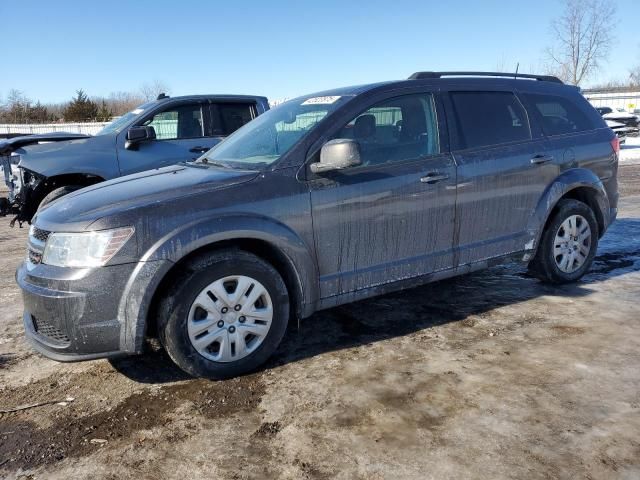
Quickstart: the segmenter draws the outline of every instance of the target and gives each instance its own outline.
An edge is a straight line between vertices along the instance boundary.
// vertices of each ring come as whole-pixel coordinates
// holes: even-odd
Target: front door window
[[[431,94],[417,94],[396,97],[377,104],[354,118],[343,127],[333,138],[347,138],[357,140],[360,146],[362,163],[366,166],[378,165],[391,162],[400,162],[413,160],[439,153],[438,131],[437,127],[434,101]]]
[[[157,140],[171,140],[197,138],[204,137],[202,109],[200,104],[191,104],[189,105],[180,105],[158,113],[143,123],[143,125],[153,127],[155,131]]]

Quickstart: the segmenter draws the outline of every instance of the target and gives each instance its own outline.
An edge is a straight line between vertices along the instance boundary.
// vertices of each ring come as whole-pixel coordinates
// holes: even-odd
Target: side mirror
[[[339,170],[361,165],[360,148],[359,144],[356,140],[350,139],[335,139],[328,142],[322,147],[320,155],[320,161],[316,163],[312,163],[310,166],[311,171],[316,174],[322,173],[330,171]]]
[[[138,144],[148,141],[155,140],[156,136],[155,129],[150,126],[135,126],[130,128],[127,132],[126,136],[125,149],[136,149]]]

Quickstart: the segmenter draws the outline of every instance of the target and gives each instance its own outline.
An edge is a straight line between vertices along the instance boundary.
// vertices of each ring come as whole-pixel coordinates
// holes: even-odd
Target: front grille
[[[68,336],[58,328],[45,320],[39,320],[34,316],[32,316],[33,324],[34,328],[37,333],[54,341],[60,343],[70,343],[70,340]]]
[[[32,225],[29,234],[29,241],[27,253],[28,261],[36,265],[41,263],[42,259],[42,255],[44,251],[46,243],[51,233],[50,231],[44,230]]]
[[[41,242],[45,243],[51,233],[50,231],[43,230],[38,228],[34,226],[32,229],[32,235],[33,237]]]
[[[31,263],[35,265],[37,265],[41,263],[42,259],[42,253],[38,252],[35,251],[30,248],[28,250],[28,258]]]

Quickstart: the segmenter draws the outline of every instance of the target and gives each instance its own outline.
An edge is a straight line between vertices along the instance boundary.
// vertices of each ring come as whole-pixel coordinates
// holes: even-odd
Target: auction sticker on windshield
[[[304,101],[301,105],[307,105],[328,104],[332,104],[334,103],[342,97],[338,96],[322,96],[320,97],[316,97],[310,98]]]

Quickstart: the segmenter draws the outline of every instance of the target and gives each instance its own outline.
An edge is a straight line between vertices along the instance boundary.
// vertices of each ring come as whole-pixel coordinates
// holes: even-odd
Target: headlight
[[[103,266],[119,251],[134,233],[134,228],[128,227],[118,229],[80,233],[52,233],[47,239],[41,263],[54,266],[85,268]]]

